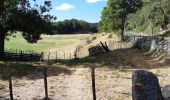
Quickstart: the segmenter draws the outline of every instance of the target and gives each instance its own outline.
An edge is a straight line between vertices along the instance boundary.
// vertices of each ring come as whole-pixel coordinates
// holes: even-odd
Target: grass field
[[[31,51],[42,51],[56,48],[60,48],[64,46],[67,46],[75,44],[81,41],[81,39],[90,37],[92,35],[88,34],[84,34],[68,35],[53,35],[55,36],[42,35],[42,40],[40,40],[36,43],[35,44],[31,44],[27,43],[27,41],[23,39],[22,35],[18,33],[17,33],[15,38],[13,37],[9,37],[9,41],[6,41],[5,46],[6,49],[14,49],[28,51],[26,50]]]

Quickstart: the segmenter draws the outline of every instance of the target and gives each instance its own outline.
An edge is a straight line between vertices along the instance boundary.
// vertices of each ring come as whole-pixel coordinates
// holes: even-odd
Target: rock
[[[162,88],[162,94],[165,99],[166,100],[170,100],[170,85],[168,85]]]
[[[133,100],[164,100],[162,95],[161,90],[158,79],[153,73],[146,71],[142,70],[138,70],[134,72],[132,76],[132,96]]]

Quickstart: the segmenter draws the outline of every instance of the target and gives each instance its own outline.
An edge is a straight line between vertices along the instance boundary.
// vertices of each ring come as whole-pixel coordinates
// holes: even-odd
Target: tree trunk
[[[0,60],[4,60],[4,49],[5,39],[5,35],[7,31],[4,30],[6,29],[4,29],[2,24],[1,21],[3,16],[4,8],[4,1],[6,0],[0,0]]]
[[[4,10],[4,1],[6,0],[0,0],[0,16],[1,18]]]
[[[5,37],[6,31],[1,28],[0,29],[0,60],[4,60],[4,51],[5,41]]]
[[[124,41],[125,41],[124,31],[125,29],[126,16],[126,11],[123,15],[122,21],[121,32],[121,40]]]

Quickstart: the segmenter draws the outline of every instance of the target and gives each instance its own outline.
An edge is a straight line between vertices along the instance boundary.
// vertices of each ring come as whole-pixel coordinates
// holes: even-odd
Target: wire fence
[[[7,48],[4,53],[5,54],[4,56],[5,60],[9,60],[24,61],[41,61],[46,60],[48,61],[53,60],[57,60],[61,59],[68,60],[75,59],[79,53],[80,52],[76,50],[74,51],[69,51],[65,52],[61,51],[54,51],[44,52],[28,51],[17,50],[11,49],[7,50]],[[112,51],[114,50],[121,49],[131,48],[133,45],[133,43],[131,42],[121,42],[110,41],[110,42],[106,44],[108,44],[108,48]],[[96,49],[93,49],[94,52],[101,51],[99,50],[95,48]],[[99,53],[101,52],[97,53],[97,54],[101,54]],[[103,50],[102,48],[101,50]]]
[[[8,88],[9,91],[8,91],[10,99],[10,100],[14,100],[16,99],[14,95],[16,92],[14,88],[16,87],[13,87],[14,83],[13,82],[13,78],[12,78],[15,73],[15,72],[12,71],[15,70],[11,67],[9,63],[7,63],[6,66],[7,69],[7,73],[6,73],[8,77],[7,76],[8,82],[8,86],[9,90]],[[47,67],[39,69],[39,71],[43,73],[41,76],[43,80],[44,81],[40,81],[43,82],[39,84],[43,84],[44,88],[43,91],[40,92],[44,92],[44,95],[43,100],[49,100],[50,98],[49,94],[49,90],[47,89],[49,89],[48,80],[48,76],[50,76],[48,72],[48,68]],[[96,90],[95,86],[96,88],[95,79],[95,67],[91,67],[91,81],[90,79],[91,83],[91,87],[90,85],[92,96],[93,96],[93,100],[96,100]],[[78,88],[76,87],[70,87],[73,88]],[[33,83],[32,86],[33,87],[34,87]],[[30,90],[30,91],[34,92],[31,90]]]
[[[110,44],[108,46],[110,50],[115,50],[122,49],[133,48],[131,47],[135,44],[132,42],[121,42],[117,41],[119,42],[114,41],[111,41],[107,44]]]

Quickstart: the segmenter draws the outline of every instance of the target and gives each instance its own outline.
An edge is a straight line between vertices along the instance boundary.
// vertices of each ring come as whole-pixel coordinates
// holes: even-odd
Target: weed
[[[108,38],[113,38],[113,34],[109,34]]]
[[[97,39],[97,37],[93,37],[92,40],[92,41]]]
[[[91,39],[87,38],[86,40],[86,44],[89,44],[93,41]]]
[[[4,84],[0,84],[0,90],[3,89],[7,88],[6,87]]]

